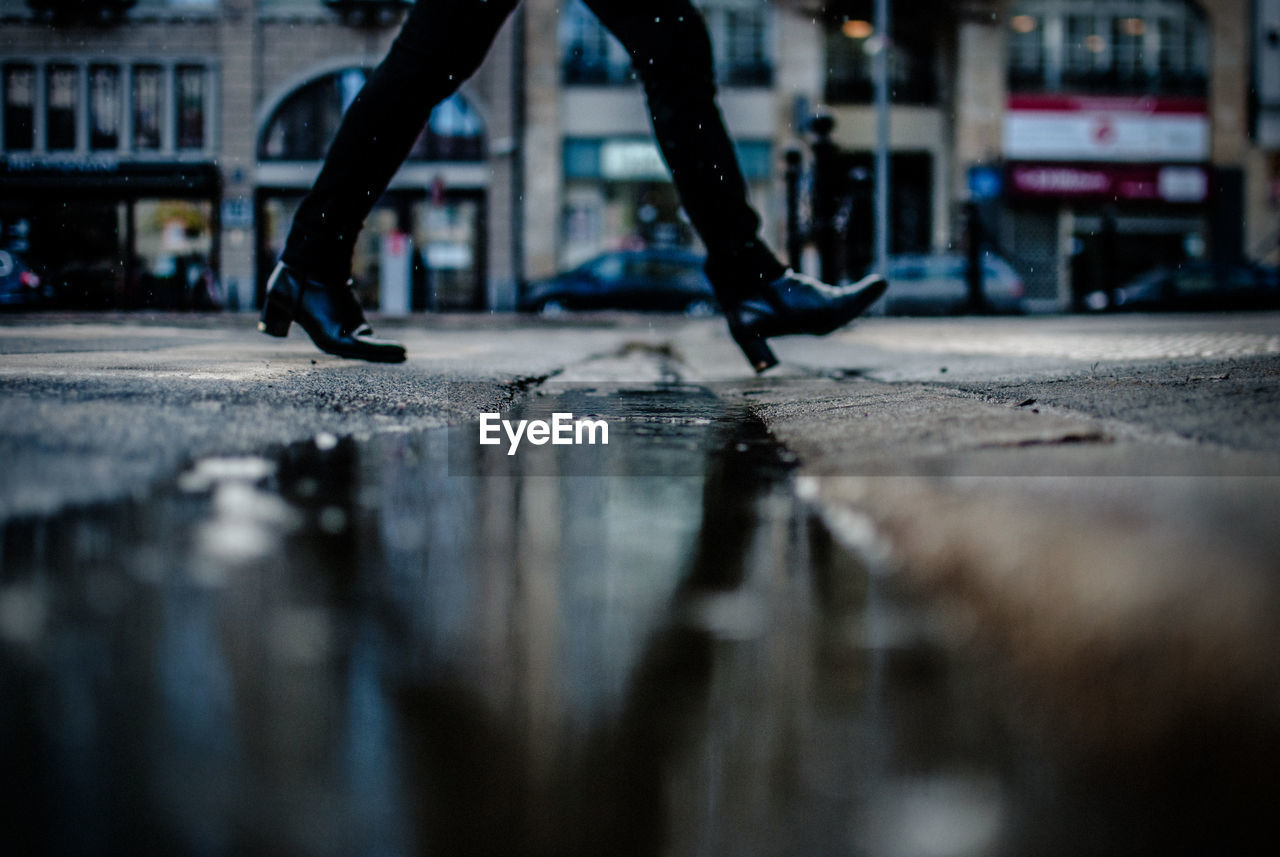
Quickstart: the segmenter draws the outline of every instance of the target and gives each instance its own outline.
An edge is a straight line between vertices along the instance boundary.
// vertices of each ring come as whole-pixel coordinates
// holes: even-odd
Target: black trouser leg
[[[749,202],[747,187],[734,149],[715,100],[716,92],[711,44],[704,20],[689,0],[586,0],[588,6],[625,46],[644,84],[656,138],[670,169],[685,211],[708,248],[708,273],[720,294],[739,295],[750,291],[762,279],[768,282],[782,275],[784,267],[759,239],[760,219]]]
[[[349,275],[353,249],[363,223],[420,134],[432,109],[455,91],[480,66],[497,32],[519,0],[419,0],[412,8],[390,50],[346,112],[316,182],[296,214],[281,260],[323,282],[345,281]]]

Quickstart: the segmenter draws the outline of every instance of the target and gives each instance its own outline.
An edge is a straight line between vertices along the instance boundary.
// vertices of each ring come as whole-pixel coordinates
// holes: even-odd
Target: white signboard
[[[412,238],[403,232],[390,232],[382,237],[380,258],[379,311],[386,315],[407,315],[411,308],[412,260]]]
[[[605,141],[601,150],[601,173],[604,178],[618,180],[664,180],[670,178],[664,161],[656,145],[648,141],[615,141]]]
[[[1010,96],[1003,129],[1004,157],[1014,160],[1059,161],[1204,162],[1210,157],[1210,123],[1203,101],[1190,99],[1084,97],[1064,96]]]

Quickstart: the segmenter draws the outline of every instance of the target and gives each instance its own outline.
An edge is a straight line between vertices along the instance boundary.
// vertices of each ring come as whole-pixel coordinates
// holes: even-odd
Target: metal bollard
[[[784,174],[786,206],[786,246],[788,265],[794,271],[801,271],[801,258],[805,239],[800,222],[800,185],[802,170],[802,154],[799,149],[791,148],[785,152],[785,169]]]
[[[835,125],[835,119],[828,114],[818,114],[811,120],[810,127],[816,138],[812,146],[814,161],[814,177],[812,193],[813,238],[818,250],[820,262],[820,277],[827,282],[837,282],[841,276],[838,254],[838,231],[836,221],[844,191],[845,178],[838,167],[839,149],[831,138]]]
[[[965,271],[968,300],[967,312],[977,314],[983,314],[989,310],[984,291],[983,248],[986,239],[979,206],[976,202],[967,202],[964,206],[965,228],[966,264]]]

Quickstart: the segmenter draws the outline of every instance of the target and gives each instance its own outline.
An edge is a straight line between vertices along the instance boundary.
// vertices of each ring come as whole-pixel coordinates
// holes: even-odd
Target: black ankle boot
[[[757,373],[767,370],[779,362],[765,340],[772,337],[798,334],[825,335],[841,327],[866,310],[886,291],[887,284],[883,277],[873,274],[847,286],[831,286],[811,277],[788,270],[782,276],[742,296],[721,296],[720,300],[731,334]]]
[[[349,281],[342,285],[329,285],[308,278],[295,269],[279,262],[269,279],[259,329],[268,335],[282,337],[287,335],[291,322],[296,322],[308,333],[315,345],[323,351],[345,358],[394,363],[404,361],[407,353],[400,343],[374,338]]]

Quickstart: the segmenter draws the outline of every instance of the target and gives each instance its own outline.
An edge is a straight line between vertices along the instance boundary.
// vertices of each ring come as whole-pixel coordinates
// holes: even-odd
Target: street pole
[[[890,193],[889,170],[889,143],[890,121],[889,75],[890,21],[889,0],[875,0],[874,19],[874,31],[878,42],[873,59],[873,68],[876,126],[875,175],[875,251],[874,268],[877,273],[887,276],[889,247],[889,203]]]

